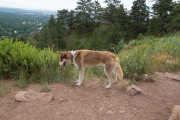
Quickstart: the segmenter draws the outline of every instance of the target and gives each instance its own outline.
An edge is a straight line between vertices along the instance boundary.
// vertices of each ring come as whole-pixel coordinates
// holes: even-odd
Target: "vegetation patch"
[[[164,37],[158,38],[160,37],[145,37],[144,39],[140,40],[135,40],[130,42],[127,46],[131,46],[131,48],[126,47],[126,48],[119,52],[118,56],[119,56],[121,63],[125,76],[126,77],[136,77],[142,74],[146,73],[150,73],[158,71],[176,71],[180,69],[180,36],[179,38],[180,34],[178,32],[177,34],[171,35]]]

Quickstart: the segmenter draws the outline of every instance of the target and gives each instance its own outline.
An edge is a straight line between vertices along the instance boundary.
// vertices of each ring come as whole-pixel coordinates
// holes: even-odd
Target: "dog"
[[[74,64],[79,71],[79,78],[76,82],[76,85],[79,86],[83,83],[84,77],[85,68],[93,66],[98,66],[96,65],[104,66],[104,72],[108,79],[108,83],[106,86],[106,88],[110,88],[112,83],[113,75],[115,75],[115,80],[117,81],[118,76],[120,80],[123,80],[123,73],[122,69],[120,65],[120,61],[113,53],[106,51],[102,51],[84,50],[77,50],[75,51],[65,51],[59,52],[60,56],[60,60],[59,65],[62,67],[66,65],[66,64],[70,62],[74,63]]]

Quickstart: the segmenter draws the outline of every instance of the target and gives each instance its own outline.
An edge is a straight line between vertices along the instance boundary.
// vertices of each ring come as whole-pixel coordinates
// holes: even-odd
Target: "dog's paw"
[[[109,84],[107,85],[106,86],[107,89],[111,87],[111,84]]]

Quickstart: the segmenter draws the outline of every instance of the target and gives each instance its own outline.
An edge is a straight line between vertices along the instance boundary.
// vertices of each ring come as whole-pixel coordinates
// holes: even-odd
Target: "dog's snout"
[[[64,60],[62,61],[60,61],[59,64],[61,67],[64,67],[66,63],[66,61]]]
[[[62,61],[63,62],[59,62],[59,64],[62,68],[64,66],[64,62]]]

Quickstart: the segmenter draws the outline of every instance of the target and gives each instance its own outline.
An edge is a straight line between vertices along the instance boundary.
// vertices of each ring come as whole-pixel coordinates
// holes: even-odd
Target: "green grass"
[[[180,34],[178,33],[164,37],[144,37],[143,39],[139,40],[135,40],[130,42],[127,46],[132,46],[131,47],[129,50],[128,47],[126,47],[121,51],[120,51],[118,55],[120,59],[123,71],[124,71],[125,77],[128,77],[133,78],[145,73],[152,73],[158,71],[176,71],[180,70]]]
[[[9,93],[10,93],[11,89],[11,87],[5,87],[1,89],[0,92],[0,97],[1,97]]]

